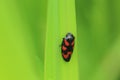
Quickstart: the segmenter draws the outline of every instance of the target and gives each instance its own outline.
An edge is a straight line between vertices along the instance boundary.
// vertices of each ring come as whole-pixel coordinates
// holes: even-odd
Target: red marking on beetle
[[[68,49],[64,46],[62,46],[62,50],[66,51],[64,50]]]
[[[67,52],[67,54],[62,54],[65,59],[69,57],[70,54],[71,56],[72,52]]]
[[[70,44],[73,46],[74,46],[74,41]]]
[[[65,59],[69,57],[69,54],[62,54]]]
[[[64,42],[66,46],[69,46],[69,44],[65,38],[64,41]]]
[[[73,53],[71,52],[67,52],[67,54],[71,55]]]

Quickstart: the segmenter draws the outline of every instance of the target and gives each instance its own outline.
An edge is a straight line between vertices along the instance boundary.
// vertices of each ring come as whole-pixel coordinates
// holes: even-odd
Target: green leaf
[[[76,23],[75,6],[75,1],[73,0],[65,0],[67,1],[61,0],[48,0],[48,4],[47,21],[47,28],[46,33],[45,50],[45,62],[44,71],[45,71],[44,75],[44,79],[47,80],[78,80],[78,59],[77,46]],[[66,62],[62,59],[61,52],[61,48],[60,46],[62,42],[62,38],[66,36],[65,35],[69,32],[72,33],[75,37],[75,45],[73,54],[71,58],[70,62]]]

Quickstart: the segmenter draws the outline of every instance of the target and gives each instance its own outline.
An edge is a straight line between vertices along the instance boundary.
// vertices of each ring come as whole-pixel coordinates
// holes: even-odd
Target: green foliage
[[[62,0],[48,0],[48,5],[47,26],[46,36],[45,55],[45,63],[44,72],[45,70],[44,76],[45,80],[78,80],[78,60],[77,47],[77,43],[76,26],[76,21],[75,8],[75,4],[74,0],[69,1],[69,0],[66,1]],[[60,46],[62,42],[63,37],[68,33],[69,32],[70,32],[74,34],[76,39],[76,43],[74,51],[72,57],[71,61],[69,63],[65,62],[62,58],[61,52],[61,48]],[[74,72],[74,77],[73,75]]]
[[[120,2],[119,0],[0,0],[0,80],[119,80],[120,76],[120,5],[119,7]],[[74,52],[72,56],[71,61],[67,63],[62,59],[60,46],[62,39],[69,31],[74,34],[76,38]],[[76,24],[77,21],[77,26]],[[76,1],[76,5],[75,2]]]

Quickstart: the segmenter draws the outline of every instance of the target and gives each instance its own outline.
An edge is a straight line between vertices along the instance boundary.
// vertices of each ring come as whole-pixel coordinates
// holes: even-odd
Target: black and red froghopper
[[[70,61],[73,51],[75,42],[74,43],[75,37],[72,35],[74,34],[68,33],[67,32],[65,39],[64,37],[62,43],[61,48],[62,56],[65,61],[68,62]]]

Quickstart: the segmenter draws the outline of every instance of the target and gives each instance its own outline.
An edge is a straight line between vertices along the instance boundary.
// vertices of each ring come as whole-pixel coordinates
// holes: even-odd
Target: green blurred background
[[[80,80],[120,80],[120,1],[118,0],[76,0],[76,6],[77,22],[78,40],[79,50],[79,61],[80,69],[79,67],[80,76]]]
[[[44,74],[43,76],[44,68],[44,48],[46,27],[47,9],[48,0],[0,0],[0,80],[43,80]],[[118,0],[76,0],[76,9],[77,27],[78,43],[79,71],[79,76],[80,76],[79,80],[120,80],[120,5],[120,1]]]

